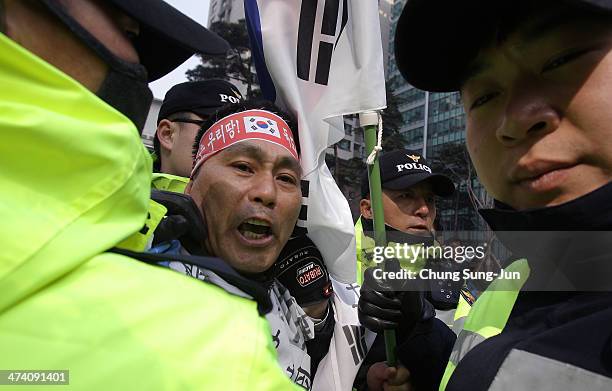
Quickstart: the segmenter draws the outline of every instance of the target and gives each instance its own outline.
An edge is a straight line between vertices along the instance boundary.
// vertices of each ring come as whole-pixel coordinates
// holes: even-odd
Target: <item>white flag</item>
[[[301,162],[305,175],[302,183],[303,201],[298,227],[312,239],[323,255],[330,273],[337,280],[348,283],[353,282],[356,276],[356,261],[353,224],[349,206],[325,164],[325,149],[344,137],[343,115],[386,107],[382,51],[377,0],[244,0],[247,23],[258,77],[264,96],[295,115],[298,119],[301,150]]]

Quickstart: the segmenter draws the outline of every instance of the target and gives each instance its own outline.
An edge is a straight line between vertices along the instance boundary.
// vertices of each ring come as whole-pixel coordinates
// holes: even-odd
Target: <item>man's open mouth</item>
[[[257,240],[264,239],[272,235],[272,229],[270,223],[259,219],[251,218],[246,220],[238,226],[238,230],[243,237],[250,240]]]

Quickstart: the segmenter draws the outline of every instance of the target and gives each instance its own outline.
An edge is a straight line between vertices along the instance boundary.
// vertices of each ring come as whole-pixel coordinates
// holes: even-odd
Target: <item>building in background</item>
[[[349,204],[354,221],[359,217],[360,186],[361,180],[361,174],[365,168],[366,153],[365,148],[364,134],[359,125],[358,115],[351,115],[349,116],[344,116],[344,138],[326,150],[326,163],[338,186],[347,200]]]
[[[243,0],[210,0],[208,22],[208,26],[215,22],[237,23],[239,19],[245,19],[244,6]]]
[[[385,75],[387,75],[388,64],[389,54],[389,44],[391,29],[391,23],[394,0],[379,0],[379,17],[380,23],[381,37],[383,52],[383,56]]]
[[[428,160],[445,166],[447,175],[451,177],[457,186],[458,190],[453,198],[438,202],[438,220],[441,229],[449,231],[485,230],[485,224],[477,212],[477,206],[490,202],[490,198],[478,180],[473,169],[465,148],[465,115],[459,93],[431,93],[420,90],[408,84],[403,78],[397,68],[394,57],[394,39],[397,22],[407,0],[380,0],[380,13],[389,12],[386,80],[392,94],[396,97],[403,124],[399,131],[404,137],[407,148],[421,151]],[[427,30],[421,33],[427,34]]]

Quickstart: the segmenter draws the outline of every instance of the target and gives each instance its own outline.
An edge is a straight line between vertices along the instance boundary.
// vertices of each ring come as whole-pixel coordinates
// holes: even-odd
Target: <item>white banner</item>
[[[245,11],[257,73],[264,96],[295,115],[298,119],[302,166],[305,174],[302,182],[303,204],[298,227],[313,240],[323,255],[331,275],[337,280],[348,283],[353,282],[356,276],[356,261],[353,224],[349,206],[325,164],[325,151],[327,147],[341,140],[345,135],[342,115],[371,110],[378,110],[386,107],[382,51],[377,0],[245,0]]]

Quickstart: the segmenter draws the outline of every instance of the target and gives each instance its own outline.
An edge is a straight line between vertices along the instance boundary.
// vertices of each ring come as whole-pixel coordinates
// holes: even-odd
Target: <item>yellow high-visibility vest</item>
[[[439,388],[440,391],[444,391],[456,367],[463,357],[473,348],[488,338],[499,334],[505,326],[520,291],[529,276],[530,270],[526,259],[521,259],[514,262],[505,269],[508,272],[520,272],[520,279],[515,280],[505,279],[497,279],[480,295],[470,308],[465,308],[470,305],[464,300],[465,304],[462,308],[461,313],[469,312],[455,343]]]
[[[143,228],[149,210],[151,159],[131,121],[78,82],[0,33],[0,190],[0,292],[0,368],[19,370],[68,370],[69,383],[61,390],[292,390],[296,388],[278,365],[267,322],[258,314],[255,302],[230,294],[218,287],[120,255],[106,252]]]

